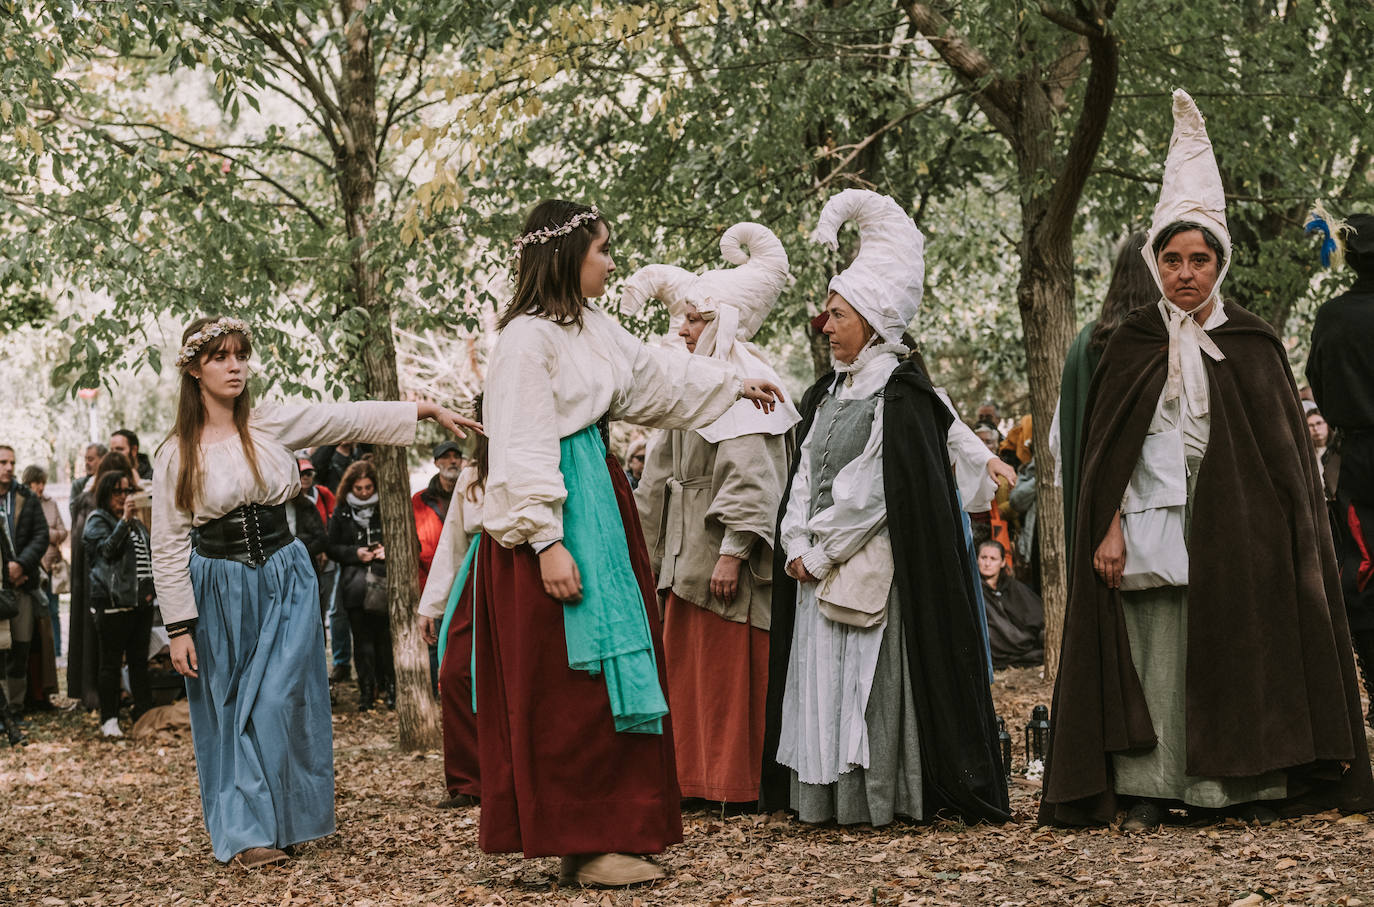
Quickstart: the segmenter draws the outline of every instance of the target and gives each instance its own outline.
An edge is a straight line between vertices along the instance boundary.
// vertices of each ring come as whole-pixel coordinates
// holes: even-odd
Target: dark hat
[[[1374,215],[1360,213],[1349,216],[1345,222],[1344,242],[1346,262],[1360,275],[1374,274]]]
[[[432,459],[436,460],[443,456],[450,451],[455,452],[462,456],[463,452],[462,448],[455,440],[446,440],[438,443],[432,449]]]

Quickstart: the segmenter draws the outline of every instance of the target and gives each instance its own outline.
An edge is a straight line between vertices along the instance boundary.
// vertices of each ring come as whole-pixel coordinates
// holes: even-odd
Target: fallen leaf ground
[[[786,816],[728,816],[693,810],[684,816],[685,841],[661,857],[671,877],[653,888],[609,893],[557,887],[554,860],[483,854],[476,848],[478,810],[440,811],[431,806],[442,795],[438,753],[407,755],[396,750],[394,715],[352,712],[351,690],[344,689],[335,710],[338,835],[300,847],[296,859],[283,866],[247,874],[215,863],[203,828],[189,738],[150,744],[100,741],[94,716],[70,711],[36,717],[30,747],[0,751],[0,905],[353,905],[431,904],[516,905],[763,905],[810,904],[943,905],[1128,904],[1368,904],[1374,907],[1374,831],[1363,816],[1323,815],[1262,827],[1172,825],[1155,834],[1131,837],[1106,829],[1072,831],[1039,829],[1032,823],[1038,786],[1022,779],[1012,787],[1017,823],[1001,827],[899,824],[878,829],[803,826]],[[1018,737],[1033,704],[1048,702],[1049,690],[1035,670],[1000,671],[995,689],[998,709]]]

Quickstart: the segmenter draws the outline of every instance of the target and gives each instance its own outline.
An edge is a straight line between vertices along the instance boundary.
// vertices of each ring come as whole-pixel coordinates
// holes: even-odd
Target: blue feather
[[[1305,234],[1320,232],[1324,237],[1320,251],[1321,260],[1323,267],[1330,267],[1331,257],[1337,250],[1337,245],[1332,236],[1330,227],[1326,220],[1314,214],[1305,226]]]

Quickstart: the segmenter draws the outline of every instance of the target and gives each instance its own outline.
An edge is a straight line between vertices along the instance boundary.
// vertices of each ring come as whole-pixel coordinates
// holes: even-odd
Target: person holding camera
[[[386,585],[386,552],[383,544],[376,469],[370,460],[358,460],[348,467],[338,487],[336,508],[329,524],[328,557],[340,565],[339,596],[348,616],[353,638],[354,665],[359,694],[359,711],[370,711],[379,691],[387,708],[395,708],[395,680]]]
[[[95,621],[99,660],[97,680],[100,706],[101,734],[109,739],[123,736],[118,723],[121,663],[127,662],[130,688],[135,701],[130,718],[135,722],[152,705],[148,671],[149,638],[153,620],[154,589],[149,531],[139,519],[134,476],[130,471],[121,469],[104,472],[95,485],[95,508],[85,521],[82,539],[88,567],[88,597]]]

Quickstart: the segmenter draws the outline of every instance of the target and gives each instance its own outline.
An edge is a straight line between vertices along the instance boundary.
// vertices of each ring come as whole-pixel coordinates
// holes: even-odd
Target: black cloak
[[[909,360],[898,365],[883,390],[883,451],[885,499],[889,502],[887,524],[891,540],[920,741],[924,809],[928,818],[946,810],[968,821],[1006,822],[1010,817],[1006,778],[998,748],[995,714],[988,682],[986,657],[956,490],[949,465],[946,439],[953,417],[918,364]],[[760,807],[766,811],[790,808],[790,770],[774,761],[780,738],[783,696],[795,622],[796,581],[785,574],[785,554],[779,545],[775,553],[772,623]],[[809,431],[819,402],[835,383],[833,372],[812,386],[802,398],[797,450]],[[788,500],[797,464],[793,462],[783,500]]]
[[[1374,805],[1374,796],[1353,658],[1322,491],[1304,417],[1283,347],[1267,322],[1228,302],[1226,322],[1208,333],[1227,358],[1218,362],[1202,357],[1209,382],[1210,438],[1191,499],[1186,711],[1186,771],[1199,777],[1251,777],[1286,769],[1292,795],[1303,794],[1307,804],[1355,809]],[[1157,305],[1134,311],[1112,337],[1092,381],[1085,424],[1083,470],[1069,575],[1070,589],[1052,716],[1052,737],[1039,820],[1071,824],[1110,822],[1116,812],[1111,755],[1151,749],[1157,742],[1129,646],[1120,591],[1107,588],[1092,568],[1093,554],[1118,509],[1166,380],[1168,335]]]
[[[1321,413],[1331,427],[1340,432],[1340,463],[1332,517],[1347,612],[1352,631],[1374,632],[1374,551],[1369,547],[1374,540],[1374,342],[1374,269],[1362,274],[1348,290],[1319,307],[1312,334],[1306,374]],[[1370,227],[1374,227],[1374,218],[1365,217]]]

